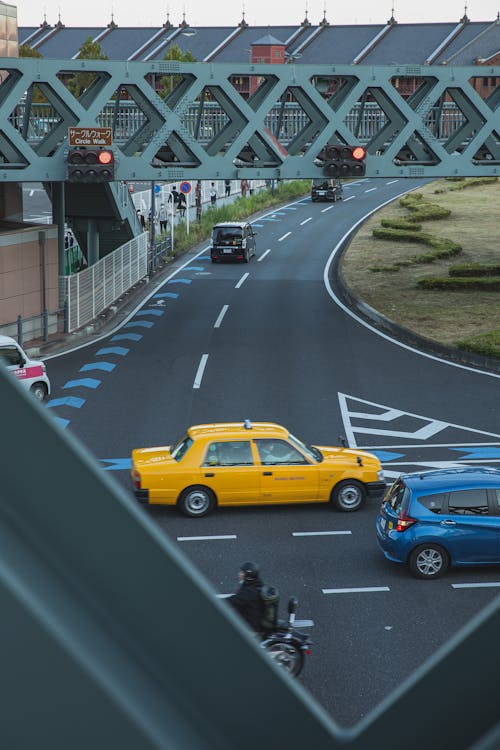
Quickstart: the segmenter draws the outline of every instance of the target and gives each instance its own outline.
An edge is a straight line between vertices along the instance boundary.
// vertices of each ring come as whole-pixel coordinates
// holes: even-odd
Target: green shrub
[[[382,219],[381,222],[382,227],[415,231],[421,231],[421,225],[414,222],[412,217],[407,218],[391,219]]]
[[[389,273],[398,272],[399,270],[399,265],[400,264],[396,263],[390,266],[377,266],[369,267],[369,270],[376,273],[379,272],[384,272]]]
[[[490,278],[480,277],[429,277],[423,278],[417,281],[417,286],[422,289],[427,290],[462,291],[469,291],[473,290],[480,291],[500,291],[500,276]]]
[[[456,346],[461,349],[490,357],[500,358],[500,329],[495,329],[489,332],[465,339],[456,342]]]
[[[377,227],[373,229],[372,233],[375,238],[396,241],[416,242],[417,243],[427,241],[423,238],[430,238],[430,235],[414,230],[394,229],[389,227],[385,228],[382,228]]]
[[[487,265],[470,263],[471,264],[463,264],[451,266],[448,271],[450,276],[469,277],[479,277],[483,276],[487,277],[494,276],[500,276],[500,264]]]
[[[463,179],[450,187],[449,190],[460,190],[475,186],[487,184],[491,184],[496,182],[498,178],[494,176],[486,176],[477,178]]]
[[[431,263],[440,258],[446,258],[459,254],[462,250],[461,246],[451,240],[446,238],[436,237],[427,233],[387,228],[375,228],[372,233],[375,238],[396,241],[402,241],[425,244],[431,247],[432,251],[414,256],[411,260],[411,262],[420,264],[425,263]]]
[[[424,200],[422,193],[411,193],[399,199],[400,205],[404,208],[406,208],[412,212],[412,216],[406,218],[410,221],[414,222],[443,219],[449,217],[451,213],[451,209],[446,209],[436,204],[430,203]]]

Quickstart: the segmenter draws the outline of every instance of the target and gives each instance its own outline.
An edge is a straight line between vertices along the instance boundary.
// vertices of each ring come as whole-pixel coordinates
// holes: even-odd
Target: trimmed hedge
[[[422,289],[427,290],[460,291],[469,291],[473,290],[484,291],[500,291],[500,276],[490,277],[492,278],[478,277],[431,277],[423,278],[417,281],[417,286]]]
[[[451,214],[451,210],[425,201],[421,193],[411,193],[406,196],[402,197],[399,202],[402,207],[412,211],[412,216],[406,220],[419,222],[420,221],[437,220],[448,218]]]
[[[500,329],[495,329],[489,332],[465,339],[456,342],[456,346],[463,350],[489,357],[500,358]]]
[[[461,246],[449,239],[437,237],[423,232],[415,232],[386,228],[375,228],[372,235],[376,238],[397,241],[403,241],[426,244],[434,249],[430,252],[417,255],[412,258],[412,263],[431,263],[440,258],[446,258],[459,254],[462,250]]]
[[[456,190],[460,190],[475,186],[487,184],[491,184],[497,182],[498,178],[494,176],[486,176],[477,178],[463,179],[462,181],[458,181],[449,188],[450,191]]]
[[[382,227],[389,228],[406,230],[415,231],[421,231],[421,224],[417,224],[412,217],[407,218],[395,219],[382,219],[381,222]]]
[[[477,264],[470,263],[472,264],[466,264],[454,265],[450,267],[448,272],[450,276],[467,277],[483,277],[500,276],[500,264],[489,265]]]

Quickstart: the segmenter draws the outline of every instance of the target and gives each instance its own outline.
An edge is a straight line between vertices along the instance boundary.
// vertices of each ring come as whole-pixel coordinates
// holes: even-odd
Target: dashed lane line
[[[451,584],[452,588],[456,589],[477,588],[496,588],[500,587],[500,582],[481,582],[479,583],[467,583]]]
[[[271,251],[271,250],[269,247],[258,259],[257,257],[257,262],[259,262],[263,260]]]
[[[350,535],[353,533],[349,530],[339,530],[337,531],[327,531],[305,532],[293,532],[291,536],[298,537],[324,536],[333,535]]]
[[[312,217],[310,217],[304,220],[305,221],[300,222],[300,226],[302,226],[306,224],[312,220]]]
[[[355,198],[357,196],[351,195],[353,196],[350,196],[346,198],[344,198],[342,202],[344,203]]]
[[[221,310],[217,319],[214,324],[214,328],[219,328],[226,313],[229,307],[229,305],[224,305]]]
[[[200,389],[201,383],[208,358],[209,354],[203,354],[201,358],[195,378],[193,385],[193,389]]]
[[[370,587],[348,588],[322,589],[322,594],[335,594],[358,593],[367,593],[382,592],[386,592],[390,591],[390,588],[386,586],[379,587]]]
[[[363,192],[368,193],[376,190],[378,188],[374,187],[369,189],[368,189]]]
[[[321,210],[322,214],[323,213],[327,211],[332,210],[334,207],[334,205],[331,205]]]
[[[397,180],[392,180],[386,183],[386,185],[389,185],[397,183],[399,180],[395,179]]]
[[[203,541],[218,540],[237,539],[237,535],[208,535],[206,536],[199,536],[181,537],[177,537],[177,541]]]
[[[287,238],[290,234],[291,236],[291,231],[288,232],[283,235],[283,236],[278,239],[278,242],[280,242]]]
[[[236,289],[240,288],[245,281],[249,275],[249,273],[248,272],[243,275],[235,286]]]

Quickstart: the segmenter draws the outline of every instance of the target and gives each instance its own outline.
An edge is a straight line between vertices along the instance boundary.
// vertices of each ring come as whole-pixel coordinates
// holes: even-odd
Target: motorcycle
[[[308,634],[303,633],[294,628],[298,602],[297,597],[292,597],[288,604],[288,621],[278,620],[275,628],[264,635],[261,641],[261,646],[278,665],[293,676],[298,676],[303,668],[306,654],[310,654],[312,642]]]

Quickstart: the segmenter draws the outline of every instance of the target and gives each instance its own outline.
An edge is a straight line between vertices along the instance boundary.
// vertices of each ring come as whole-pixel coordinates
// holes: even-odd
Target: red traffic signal
[[[92,147],[80,147],[70,149],[67,156],[67,177],[68,181],[85,183],[106,182],[114,180],[114,155],[112,150]]]
[[[359,146],[327,145],[322,153],[324,174],[331,177],[364,176],[366,167],[364,161],[367,153],[365,147]]]

